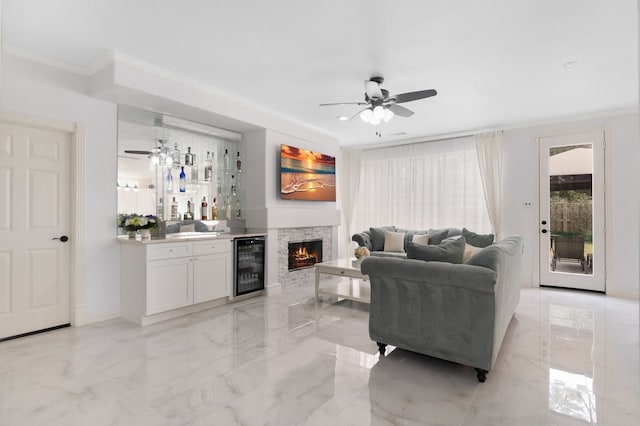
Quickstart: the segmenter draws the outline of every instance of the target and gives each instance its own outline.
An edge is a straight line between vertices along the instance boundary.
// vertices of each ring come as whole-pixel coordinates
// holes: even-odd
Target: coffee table
[[[356,259],[353,257],[327,261],[315,264],[315,294],[317,301],[319,294],[324,294],[336,296],[342,298],[366,303],[370,303],[370,284],[368,280],[368,276],[361,273],[360,269],[360,265],[356,263]],[[349,281],[339,280],[332,280],[323,284],[320,288],[320,274],[324,274],[342,277],[348,277]]]

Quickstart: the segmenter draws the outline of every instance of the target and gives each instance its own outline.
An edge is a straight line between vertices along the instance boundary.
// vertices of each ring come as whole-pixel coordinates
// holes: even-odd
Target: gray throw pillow
[[[428,231],[429,241],[429,245],[437,245],[439,244],[448,237],[449,230],[445,228],[446,229],[431,229]]]
[[[465,239],[467,243],[473,246],[483,248],[493,244],[494,240],[494,234],[476,234],[463,227],[462,234]]]
[[[465,240],[462,236],[461,238],[451,239],[446,239],[438,245],[424,245],[413,243],[414,242],[407,243],[407,259],[415,259],[427,261],[437,261],[458,264],[462,263],[465,246]]]
[[[384,251],[384,231],[393,231],[397,230],[395,226],[386,226],[384,227],[376,227],[378,228],[371,227],[370,229],[372,249],[374,251]]]

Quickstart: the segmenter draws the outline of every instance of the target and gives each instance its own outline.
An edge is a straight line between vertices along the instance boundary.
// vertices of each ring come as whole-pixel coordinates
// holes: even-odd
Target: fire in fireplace
[[[311,267],[317,263],[322,261],[322,239],[311,240],[296,242],[288,242],[288,270],[293,270]]]

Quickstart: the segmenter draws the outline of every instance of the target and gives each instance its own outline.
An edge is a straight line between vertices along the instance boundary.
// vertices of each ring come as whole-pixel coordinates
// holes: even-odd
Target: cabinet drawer
[[[179,243],[177,244],[156,244],[147,246],[147,252],[146,256],[147,260],[169,259],[183,257],[191,255],[191,243]]]
[[[230,252],[230,240],[213,240],[194,242],[194,255],[202,255],[224,253]]]

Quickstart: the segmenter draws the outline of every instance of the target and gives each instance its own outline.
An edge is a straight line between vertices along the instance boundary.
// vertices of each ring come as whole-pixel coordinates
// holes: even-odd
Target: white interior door
[[[70,236],[70,156],[71,138],[69,134],[4,123],[0,123],[0,339],[29,332],[70,323],[70,243],[62,241],[61,236]]]
[[[605,255],[604,136],[602,132],[539,138],[540,155],[540,243],[540,285],[574,288],[597,291],[605,291]]]

